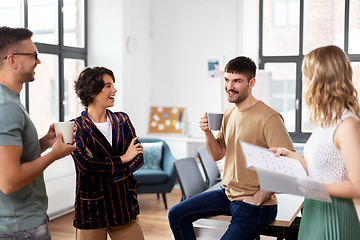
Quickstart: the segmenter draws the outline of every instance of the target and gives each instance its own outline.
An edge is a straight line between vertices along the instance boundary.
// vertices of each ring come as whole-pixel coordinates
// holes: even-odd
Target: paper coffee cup
[[[211,130],[220,130],[222,122],[223,114],[221,113],[207,113],[208,123],[210,131]]]
[[[73,141],[74,123],[75,122],[56,122],[58,123],[54,123],[56,135],[57,135],[58,132],[61,132],[63,136],[63,139],[62,139],[64,143],[72,143]]]

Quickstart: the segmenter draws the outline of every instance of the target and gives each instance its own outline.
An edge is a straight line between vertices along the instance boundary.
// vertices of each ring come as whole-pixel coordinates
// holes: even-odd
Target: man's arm
[[[39,140],[39,141],[41,152],[43,152],[53,145],[55,143],[56,139],[56,135],[55,128],[54,124],[51,124],[47,133],[47,134],[40,139]],[[73,134],[73,139],[75,139],[76,133],[76,129],[77,131],[76,125],[74,125]]]
[[[75,149],[75,146],[73,145],[66,144],[62,142],[62,134],[59,134],[53,146],[51,151],[47,154],[31,162],[27,162],[22,164],[21,165],[20,160],[23,150],[22,146],[0,146],[0,190],[5,194],[9,194],[21,189],[36,179],[50,164],[56,160],[66,156]]]
[[[199,125],[202,131],[204,131],[205,135],[206,145],[208,152],[212,159],[216,161],[220,160],[225,156],[226,148],[222,148],[219,143],[215,138],[213,135],[213,134],[209,128],[207,116],[207,113],[205,113],[205,115],[201,117],[200,122],[199,120]]]
[[[254,195],[250,196],[243,196],[237,197],[232,200],[237,201],[242,201],[248,203],[252,205],[260,206],[264,201],[271,197],[274,193],[275,192],[271,192],[259,189]]]

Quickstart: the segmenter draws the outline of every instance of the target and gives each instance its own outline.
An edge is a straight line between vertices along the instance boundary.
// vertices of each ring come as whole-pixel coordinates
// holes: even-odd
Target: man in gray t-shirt
[[[16,29],[5,27],[0,27],[0,239],[23,239],[27,236],[33,236],[27,239],[51,239],[47,226],[47,200],[43,172],[52,162],[65,156],[75,149],[75,145],[63,144],[61,133],[56,137],[54,125],[50,126],[48,133],[42,138],[38,139],[37,131],[20,101],[19,95],[24,83],[34,81],[35,67],[42,62],[38,59],[36,46],[31,40],[32,32],[27,29],[21,28]],[[40,154],[52,145],[52,150],[44,156]]]

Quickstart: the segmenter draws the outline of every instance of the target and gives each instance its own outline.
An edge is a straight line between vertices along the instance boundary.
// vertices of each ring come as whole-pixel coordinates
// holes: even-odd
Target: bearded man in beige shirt
[[[225,157],[223,177],[223,188],[202,193],[185,200],[171,208],[168,216],[171,229],[176,240],[191,240],[196,239],[192,223],[198,219],[219,215],[228,215],[232,216],[229,227],[221,239],[226,240],[254,240],[276,218],[277,210],[276,193],[261,190],[256,172],[246,168],[245,160],[240,145],[240,140],[266,148],[281,147],[294,151],[291,139],[286,129],[281,115],[261,101],[254,98],[252,94],[252,89],[255,85],[256,65],[250,58],[240,56],[228,62],[224,70],[224,86],[228,101],[235,104],[225,111],[220,131],[215,138],[209,127],[206,113],[200,120],[200,127],[205,134],[206,144],[209,153],[213,160],[217,161]]]

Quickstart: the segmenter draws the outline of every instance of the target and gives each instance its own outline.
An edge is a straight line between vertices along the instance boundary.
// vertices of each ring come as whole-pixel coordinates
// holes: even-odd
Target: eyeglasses
[[[27,55],[34,56],[36,61],[38,60],[38,53],[40,52],[37,51],[33,53],[14,53],[11,55]],[[7,56],[3,59],[7,59],[8,56]]]

